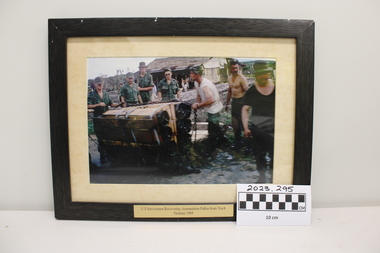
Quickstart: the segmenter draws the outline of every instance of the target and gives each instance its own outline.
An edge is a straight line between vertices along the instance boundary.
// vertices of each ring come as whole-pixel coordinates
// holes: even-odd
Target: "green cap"
[[[269,66],[268,62],[262,61],[256,61],[253,66],[254,72],[254,74],[261,74],[271,72],[273,71],[273,68]]]
[[[202,75],[203,71],[203,69],[201,65],[197,65],[199,66],[194,66],[190,68],[190,72],[192,72],[196,74]]]
[[[96,77],[94,81],[95,86],[97,84],[103,84],[103,81],[101,77]]]
[[[134,74],[132,72],[128,72],[126,77],[127,79],[134,78]]]
[[[140,62],[139,64],[139,68],[145,68],[148,66],[144,63],[146,62]]]

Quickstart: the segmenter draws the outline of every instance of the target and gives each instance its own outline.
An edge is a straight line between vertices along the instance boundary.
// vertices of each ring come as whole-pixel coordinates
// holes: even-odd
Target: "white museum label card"
[[[311,219],[311,187],[308,185],[283,185],[261,184],[237,184],[237,225],[310,225]]]

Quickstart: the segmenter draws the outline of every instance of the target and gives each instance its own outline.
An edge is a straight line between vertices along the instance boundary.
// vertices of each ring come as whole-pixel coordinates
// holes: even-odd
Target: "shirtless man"
[[[242,145],[242,137],[241,133],[242,129],[241,113],[243,105],[242,102],[245,93],[248,89],[247,79],[243,75],[239,73],[239,65],[240,65],[238,61],[232,61],[230,65],[231,76],[229,76],[228,81],[229,86],[228,90],[226,106],[225,110],[228,111],[229,109],[229,104],[232,97],[231,109],[232,121],[232,125],[234,133],[235,139],[235,145],[231,148],[235,149],[239,149]]]

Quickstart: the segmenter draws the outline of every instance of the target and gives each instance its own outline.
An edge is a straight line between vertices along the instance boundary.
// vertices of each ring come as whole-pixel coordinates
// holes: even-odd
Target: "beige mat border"
[[[72,201],[77,202],[145,203],[236,203],[236,185],[225,184],[211,185],[162,185],[140,184],[91,184],[89,176],[87,124],[87,58],[94,57],[183,57],[203,57],[207,56],[216,57],[257,58],[276,58],[276,102],[275,133],[274,184],[292,184],[293,172],[295,113],[296,61],[296,39],[270,38],[209,37],[91,37],[89,38],[69,38],[67,42],[67,57],[69,128],[69,142],[70,170]]]

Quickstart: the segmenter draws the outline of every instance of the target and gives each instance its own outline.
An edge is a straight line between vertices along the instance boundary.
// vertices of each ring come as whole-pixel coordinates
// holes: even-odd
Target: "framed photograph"
[[[314,67],[314,21],[306,20],[238,19],[212,18],[93,18],[89,19],[49,19],[49,74],[51,141],[55,215],[57,219],[141,221],[151,220],[164,221],[235,221],[236,184],[251,184],[255,183],[309,185],[311,179]]]

